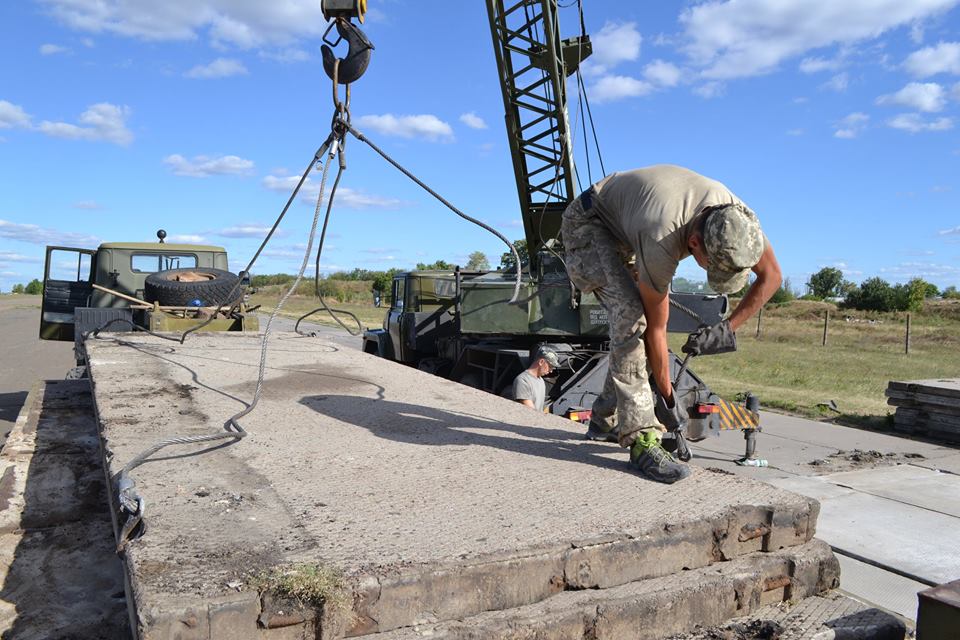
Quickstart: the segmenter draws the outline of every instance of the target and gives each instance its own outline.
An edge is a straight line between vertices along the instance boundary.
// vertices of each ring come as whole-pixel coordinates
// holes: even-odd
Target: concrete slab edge
[[[839,581],[839,566],[828,546],[820,541],[814,540],[801,546],[770,553],[755,553],[727,562],[654,580],[647,580],[608,589],[565,592],[543,602],[506,611],[490,612],[451,622],[418,625],[367,636],[371,640],[410,640],[427,637],[437,640],[473,640],[479,638],[506,640],[525,638],[541,640],[569,640],[587,638],[598,640],[630,638],[640,640],[650,640],[691,630],[697,625],[706,626],[719,624],[731,618],[747,615],[765,605],[801,599],[835,588]]]
[[[410,567],[398,573],[379,574],[375,572],[354,576],[354,605],[351,622],[343,623],[351,635],[379,632],[417,624],[457,619],[488,611],[503,610],[533,604],[566,590],[603,589],[707,566],[757,552],[770,552],[807,543],[814,535],[820,503],[809,498],[786,509],[773,506],[738,505],[712,519],[673,524],[635,536],[620,534],[521,555],[514,554],[474,561]]]

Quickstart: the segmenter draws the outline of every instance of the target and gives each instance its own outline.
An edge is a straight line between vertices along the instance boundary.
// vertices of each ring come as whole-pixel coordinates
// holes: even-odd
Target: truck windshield
[[[161,254],[134,254],[131,258],[131,267],[134,272],[149,273],[171,269],[186,268],[195,268],[197,265],[197,258],[193,255]]]

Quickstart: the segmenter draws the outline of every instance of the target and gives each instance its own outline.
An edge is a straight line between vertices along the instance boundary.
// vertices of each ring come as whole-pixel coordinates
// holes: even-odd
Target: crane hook
[[[331,79],[335,79],[341,84],[350,84],[360,78],[366,70],[369,63],[374,46],[361,30],[346,19],[338,17],[330,26],[324,36],[325,44],[321,46],[321,51],[324,70]],[[334,64],[337,59],[331,49],[344,39],[348,42],[348,51],[346,57],[339,59],[339,66],[336,79],[334,77]],[[332,43],[327,40],[327,35],[335,24],[339,35],[338,39]]]

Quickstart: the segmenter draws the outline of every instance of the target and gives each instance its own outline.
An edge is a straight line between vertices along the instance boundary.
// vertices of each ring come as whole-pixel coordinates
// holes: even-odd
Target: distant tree
[[[674,277],[671,286],[671,291],[686,293],[712,293],[713,291],[705,281],[697,281],[682,277]]]
[[[926,296],[927,288],[928,283],[920,278],[915,278],[904,284],[893,286],[893,310],[902,311],[910,311],[915,312],[921,310]]]
[[[941,295],[945,299],[960,299],[960,292],[956,286],[950,285],[943,290]]]
[[[791,301],[796,299],[796,295],[792,289],[789,278],[786,278],[778,289],[770,298],[769,302],[778,304]]]
[[[475,251],[469,255],[467,264],[464,268],[469,271],[486,271],[490,269],[490,264],[485,254],[480,251]]]
[[[517,252],[521,261],[521,265],[526,265],[529,261],[529,256],[526,239],[521,239],[513,242],[513,245]],[[509,251],[501,254],[500,267],[503,271],[511,271],[515,270],[516,266],[513,253]]]
[[[890,311],[895,309],[895,292],[889,283],[877,276],[866,280],[856,289],[848,294],[842,306],[863,310]]]
[[[838,296],[843,282],[843,275],[841,270],[831,267],[826,267],[811,276],[807,284],[812,295],[820,299]]]
[[[937,286],[931,283],[926,283],[927,285],[925,296],[927,298],[935,298],[941,295],[939,290]]]
[[[389,291],[391,288],[393,279],[397,274],[402,272],[402,270],[395,268],[383,271],[372,272],[373,276],[372,279],[371,290],[382,294]]]
[[[447,262],[441,259],[439,259],[432,263],[417,263],[416,269],[421,271],[428,270],[433,270],[448,271],[454,269],[454,265]]]
[[[270,275],[266,274],[260,275],[255,275],[251,276],[251,287],[260,287],[279,284],[287,284],[291,282],[295,279],[295,276],[288,274],[279,273]]]
[[[853,282],[848,280],[844,280],[839,288],[838,295],[845,298],[847,296],[853,291],[857,289],[857,285]]]
[[[11,293],[16,294],[23,294],[25,289],[24,285],[22,284],[16,284],[12,286]]]
[[[37,295],[41,294],[43,290],[43,286],[41,282],[37,279],[33,279],[28,283],[24,289],[24,293],[31,295]]]

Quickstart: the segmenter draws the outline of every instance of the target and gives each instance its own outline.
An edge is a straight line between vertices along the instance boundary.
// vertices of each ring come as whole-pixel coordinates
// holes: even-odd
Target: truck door
[[[393,280],[391,296],[391,304],[388,316],[387,328],[394,351],[394,358],[398,361],[405,362],[407,349],[403,341],[403,332],[401,329],[401,323],[405,309],[405,277],[398,277]]]
[[[47,246],[46,253],[41,311],[40,339],[49,340],[74,341],[74,308],[89,306],[92,292],[92,281],[96,251],[74,248]]]

